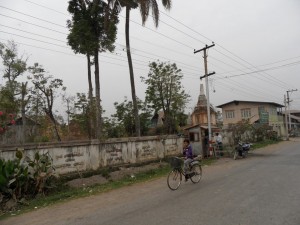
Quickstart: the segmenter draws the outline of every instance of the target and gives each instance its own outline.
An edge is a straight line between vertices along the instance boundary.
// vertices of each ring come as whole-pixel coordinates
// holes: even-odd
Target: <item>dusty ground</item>
[[[160,162],[158,163],[152,163],[147,165],[136,167],[127,167],[129,168],[124,167],[120,167],[120,170],[116,171],[110,173],[108,178],[106,178],[101,175],[95,175],[90,177],[84,178],[79,178],[68,182],[69,186],[78,188],[81,187],[85,187],[97,184],[104,184],[110,181],[111,180],[115,181],[127,176],[129,176],[134,177],[136,173],[148,171],[150,170],[159,168],[159,167],[168,164],[165,162]]]

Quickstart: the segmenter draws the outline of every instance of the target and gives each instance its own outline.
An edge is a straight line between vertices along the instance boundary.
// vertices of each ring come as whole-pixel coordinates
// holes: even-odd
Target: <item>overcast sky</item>
[[[213,40],[216,46],[208,50],[208,71],[217,73],[209,78],[210,101],[215,106],[234,100],[269,101],[283,104],[284,95],[288,90],[299,89],[290,93],[291,101],[291,109],[300,109],[300,0],[205,0],[173,0],[171,10],[167,12],[160,6],[160,23],[158,29],[153,28],[152,17],[149,17],[145,27],[141,26],[139,10],[132,11],[130,34],[137,96],[144,100],[146,87],[141,81],[140,76],[147,76],[148,70],[148,63],[157,60],[174,62],[183,71],[184,77],[182,82],[185,89],[191,96],[191,100],[185,112],[190,112],[196,104],[200,89],[200,76],[204,75],[203,52],[194,54],[194,49],[201,49],[206,45],[211,45]],[[85,56],[75,55],[66,42],[67,33],[66,22],[70,17],[67,11],[68,0],[0,0],[0,42],[5,43],[9,40],[13,40],[19,45],[19,53],[29,56],[28,64],[31,65],[36,62],[43,65],[46,70],[55,77],[63,79],[69,95],[74,95],[78,92],[87,92],[88,88],[86,62]],[[125,12],[122,11],[118,28],[115,54],[101,53],[100,60],[100,75],[102,103],[107,115],[114,113],[114,102],[122,102],[125,95],[131,100],[131,91],[126,54],[123,49],[125,45]],[[4,84],[1,76],[0,84]]]

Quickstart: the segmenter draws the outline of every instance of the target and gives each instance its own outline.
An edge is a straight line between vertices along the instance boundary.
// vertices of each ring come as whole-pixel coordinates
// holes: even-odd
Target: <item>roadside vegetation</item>
[[[57,179],[52,179],[48,186],[43,187],[44,193],[41,192],[34,195],[30,194],[23,194],[23,198],[19,199],[12,209],[5,209],[3,204],[0,213],[0,220],[11,216],[15,216],[26,212],[58,203],[67,201],[78,198],[99,194],[123,187],[159,178],[168,174],[171,169],[167,159],[160,162],[156,162],[157,166],[153,169],[124,176],[117,180],[110,180],[110,173],[119,169],[117,168],[107,168],[96,171],[91,171],[80,175],[81,178],[97,175],[108,178],[109,182],[102,184],[96,184],[89,186],[83,186],[79,188],[69,187],[66,182],[79,177],[78,174],[63,176]],[[212,165],[216,160],[212,158],[202,160],[202,165]],[[134,165],[139,167],[147,165],[146,164]]]

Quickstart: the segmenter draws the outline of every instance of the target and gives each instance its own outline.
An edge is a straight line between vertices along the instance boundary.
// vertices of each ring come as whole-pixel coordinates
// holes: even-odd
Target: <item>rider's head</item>
[[[184,139],[184,141],[183,142],[187,144],[191,144],[190,143],[189,139]]]

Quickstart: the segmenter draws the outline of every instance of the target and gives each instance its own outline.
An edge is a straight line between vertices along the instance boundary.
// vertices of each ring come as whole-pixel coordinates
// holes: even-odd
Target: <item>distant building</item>
[[[192,125],[196,125],[199,124],[202,126],[206,126],[208,125],[207,108],[207,99],[204,93],[204,89],[203,84],[200,84],[200,95],[199,95],[197,104],[194,109],[191,115]],[[212,126],[216,126],[216,121],[217,113],[215,109],[210,104],[210,121]]]
[[[217,107],[222,109],[223,124],[225,128],[227,126],[230,124],[234,124],[244,119],[248,119],[252,125],[254,123],[267,124],[273,127],[273,130],[277,131],[279,135],[285,134],[285,130],[283,117],[278,115],[278,112],[281,112],[283,105],[277,103],[271,102],[249,101],[234,100],[229,102],[228,102],[218,106]]]
[[[190,140],[195,154],[202,154],[203,156],[207,156],[209,155],[208,148],[208,126],[207,103],[207,99],[204,93],[204,89],[203,84],[200,84],[200,94],[199,94],[197,103],[190,117],[191,125],[189,122],[189,126],[185,127],[184,129]],[[210,103],[210,123],[211,127],[212,135],[220,130],[216,125],[217,117],[217,113],[213,106]]]

